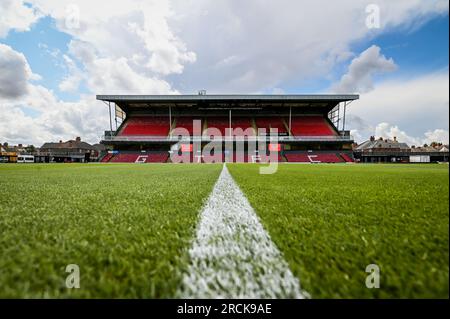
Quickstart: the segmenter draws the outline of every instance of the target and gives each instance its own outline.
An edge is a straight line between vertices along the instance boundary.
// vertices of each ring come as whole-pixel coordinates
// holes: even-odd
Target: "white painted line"
[[[224,165],[220,176],[202,211],[195,239],[189,253],[191,263],[185,273],[177,297],[184,298],[305,298],[308,294],[301,291],[299,280],[292,274],[287,263],[259,221],[257,216],[247,199],[233,179]]]

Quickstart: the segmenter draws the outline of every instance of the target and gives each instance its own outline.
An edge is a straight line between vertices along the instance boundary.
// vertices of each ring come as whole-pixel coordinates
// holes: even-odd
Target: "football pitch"
[[[0,165],[0,298],[176,298],[191,262],[190,249],[196,237],[201,212],[222,171],[222,164],[188,164],[184,165],[162,164],[21,164],[15,165]],[[449,174],[448,165],[311,165],[293,164],[279,165],[278,171],[271,175],[259,175],[258,164],[227,164],[229,172],[250,203],[261,223],[303,289],[313,298],[449,298]],[[71,263],[80,267],[80,289],[66,288],[66,267]],[[366,288],[366,266],[376,264],[380,270],[380,288]]]

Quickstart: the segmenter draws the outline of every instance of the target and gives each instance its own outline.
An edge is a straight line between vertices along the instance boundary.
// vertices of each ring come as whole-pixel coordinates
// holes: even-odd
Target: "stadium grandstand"
[[[353,140],[345,126],[345,115],[348,104],[360,97],[356,95],[206,95],[204,92],[198,95],[98,95],[97,99],[102,101],[108,106],[110,130],[106,131],[101,143],[105,145],[108,151],[101,162],[171,162],[171,155],[176,154],[183,157],[183,162],[205,162],[204,155],[208,144],[222,145],[220,153],[215,153],[218,149],[210,150],[216,162],[267,162],[275,159],[280,162],[335,163],[353,162],[352,144]],[[269,157],[270,152],[277,152],[277,157]],[[232,145],[233,152],[229,152]]]

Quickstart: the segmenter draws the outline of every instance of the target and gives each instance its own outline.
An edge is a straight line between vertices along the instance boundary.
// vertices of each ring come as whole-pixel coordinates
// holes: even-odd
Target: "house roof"
[[[409,146],[405,143],[401,143],[397,141],[381,139],[377,139],[373,140],[369,140],[362,143],[356,147],[356,150],[362,151],[363,150],[376,149],[380,148],[385,149],[393,148],[391,149],[400,149],[404,150],[409,149]]]
[[[44,143],[41,147],[41,149],[86,149],[91,150],[95,149],[93,146],[83,141],[69,140],[70,141],[56,143],[52,142],[48,143]]]

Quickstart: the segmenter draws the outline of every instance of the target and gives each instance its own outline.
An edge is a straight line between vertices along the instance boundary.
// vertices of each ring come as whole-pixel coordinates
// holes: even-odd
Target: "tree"
[[[27,153],[34,153],[36,149],[35,149],[34,145],[30,145],[25,148],[25,149]]]

